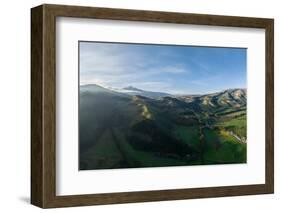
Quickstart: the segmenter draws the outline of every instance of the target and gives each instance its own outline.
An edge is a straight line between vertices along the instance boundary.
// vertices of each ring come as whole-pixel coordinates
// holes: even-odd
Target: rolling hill
[[[165,93],[145,91],[132,87],[127,87],[120,90],[105,88],[94,84],[80,86],[79,121],[79,170],[100,169],[130,168],[190,165],[234,163],[246,163],[246,115],[247,93],[245,89],[231,89],[211,94],[174,96]]]

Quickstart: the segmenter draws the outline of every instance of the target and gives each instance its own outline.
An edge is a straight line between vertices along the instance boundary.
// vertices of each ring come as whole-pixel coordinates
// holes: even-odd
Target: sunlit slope
[[[158,97],[154,98],[122,93],[95,85],[80,86],[79,131],[79,153],[80,159],[79,164],[81,170],[90,169],[125,168],[171,166],[203,164],[232,163],[242,163],[246,161],[246,95],[236,91],[229,91],[235,100],[231,102],[226,100],[231,96],[225,93],[208,96]],[[210,133],[216,136],[209,137]]]

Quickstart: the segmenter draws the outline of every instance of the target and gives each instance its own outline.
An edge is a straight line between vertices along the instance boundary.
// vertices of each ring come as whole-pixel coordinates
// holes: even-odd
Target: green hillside
[[[163,97],[154,98],[129,94],[118,92],[95,85],[80,86],[79,121],[79,170],[100,169],[129,168],[195,165],[232,163],[246,163],[246,91],[238,89],[225,91],[208,95],[199,96]]]

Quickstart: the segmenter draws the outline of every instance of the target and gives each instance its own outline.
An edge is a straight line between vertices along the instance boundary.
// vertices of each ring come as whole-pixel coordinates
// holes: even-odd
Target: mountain
[[[145,97],[150,98],[154,98],[171,97],[172,95],[167,93],[157,92],[142,90],[131,86],[125,87],[121,89],[113,88],[111,87],[107,88],[100,86],[96,84],[89,84],[85,85],[81,85],[80,87],[80,91],[82,92],[86,92],[101,93],[101,92],[105,93],[109,93],[119,95],[127,95],[134,96],[136,95]]]
[[[245,89],[230,89],[211,94],[174,96],[164,93],[151,92],[132,87],[126,87],[120,90],[106,88],[94,84],[80,86],[79,119],[79,166],[80,170],[99,169],[128,168],[169,166],[233,163],[246,163],[246,119],[247,93]]]
[[[106,88],[98,85],[96,84],[89,84],[85,85],[81,85],[80,88],[80,94],[83,93],[98,93],[113,94],[119,96],[129,96],[125,93],[122,93],[117,91],[110,88]]]
[[[80,88],[80,92],[91,92],[95,93],[102,92],[113,92],[101,86],[94,84],[88,84],[86,85],[81,85]]]
[[[172,96],[171,94],[160,92],[156,92],[143,90],[130,86],[124,88],[117,90],[119,89],[115,90],[115,91],[128,94],[131,95],[137,95],[146,97],[151,98],[158,98]]]
[[[123,88],[124,90],[133,91],[139,92],[143,92],[143,90],[130,86]]]
[[[246,89],[230,89],[219,92],[210,94],[202,95],[181,96],[178,97],[179,99],[184,101],[188,103],[192,103],[196,102],[199,105],[204,108],[213,109],[211,108],[230,107],[237,107],[237,108],[241,107],[246,106],[247,100],[247,94]]]

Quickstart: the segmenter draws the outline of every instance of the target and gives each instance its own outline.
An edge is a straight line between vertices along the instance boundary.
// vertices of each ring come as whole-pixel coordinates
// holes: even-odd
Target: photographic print
[[[42,4],[31,9],[31,164],[31,203],[37,207],[46,208],[145,202],[251,195],[274,193],[274,19],[158,11],[136,10],[66,5]]]
[[[247,163],[247,70],[246,64],[247,48],[189,46],[182,45],[117,43],[86,41],[79,41],[79,157],[79,170],[134,168],[226,164]]]

